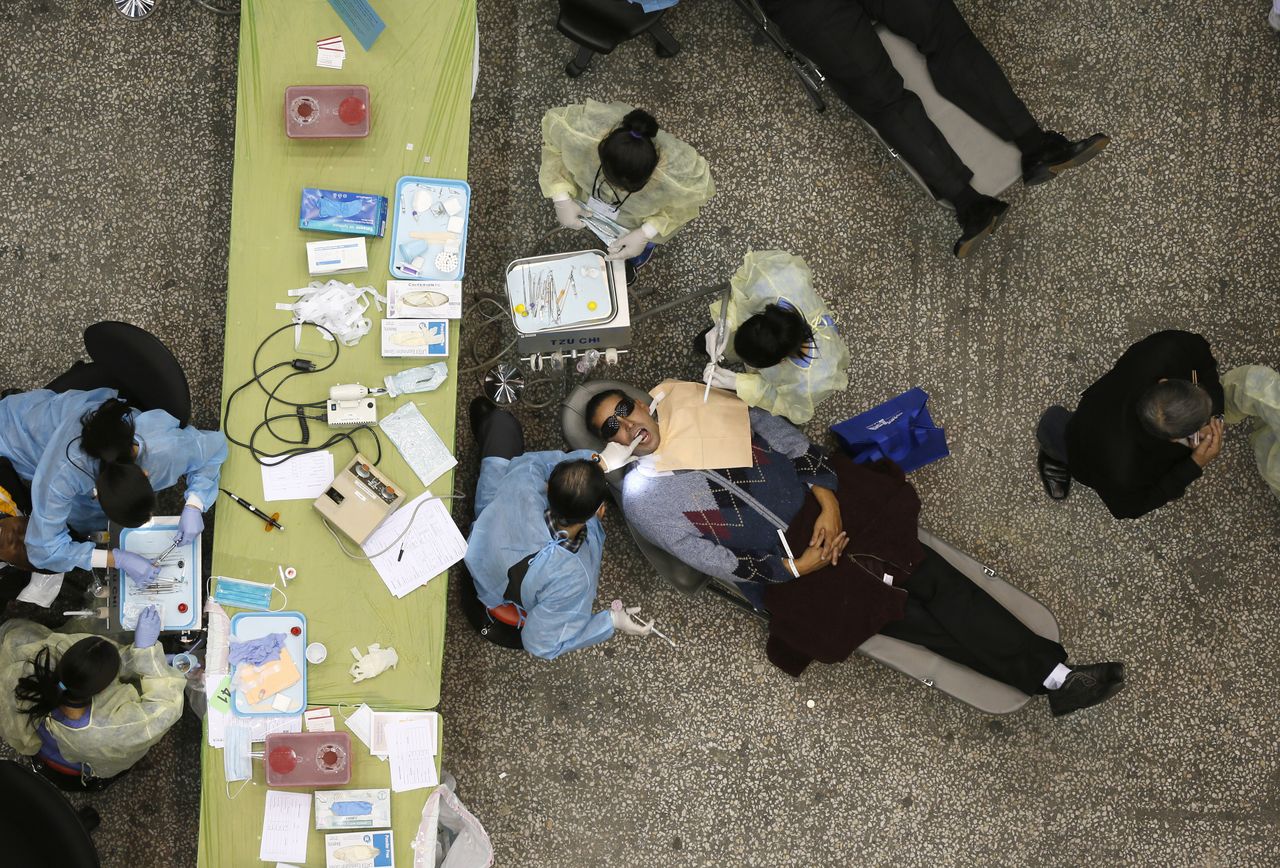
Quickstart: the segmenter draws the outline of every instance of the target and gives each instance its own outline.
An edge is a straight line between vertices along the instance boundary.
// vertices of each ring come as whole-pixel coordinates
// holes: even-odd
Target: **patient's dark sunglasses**
[[[629,398],[623,398],[619,399],[612,414],[601,423],[600,430],[603,439],[610,440],[620,432],[620,424],[619,419],[630,415],[635,409],[634,402]]]

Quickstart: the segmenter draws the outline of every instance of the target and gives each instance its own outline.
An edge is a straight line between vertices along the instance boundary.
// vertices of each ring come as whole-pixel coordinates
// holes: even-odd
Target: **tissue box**
[[[339,790],[316,790],[314,799],[315,813],[315,826],[316,830],[337,829],[363,829],[386,828],[391,826],[391,791],[387,789]]]
[[[299,216],[299,228],[306,230],[379,237],[384,235],[389,201],[384,196],[336,191],[313,188],[303,188]]]
[[[309,275],[316,276],[364,271],[368,269],[366,242],[364,237],[355,237],[306,243]]]
[[[327,868],[394,868],[393,832],[389,831],[373,832],[337,833],[326,834],[325,839],[326,864]]]

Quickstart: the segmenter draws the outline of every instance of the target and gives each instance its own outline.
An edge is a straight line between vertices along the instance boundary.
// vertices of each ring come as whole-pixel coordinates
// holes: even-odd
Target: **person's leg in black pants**
[[[1045,410],[1037,425],[1036,434],[1040,447],[1037,463],[1038,472],[1047,494],[1052,500],[1063,500],[1069,495],[1071,480],[1067,457],[1066,428],[1072,413],[1062,406],[1054,405]]]
[[[926,557],[907,582],[909,596],[905,618],[884,626],[881,633],[887,636],[922,645],[945,657],[1029,694],[1045,692],[1043,683],[1057,665],[1066,661],[1067,654],[1063,646],[1034,632],[940,555],[926,548]]]
[[[874,30],[872,18],[857,0],[760,0],[767,13],[793,46],[817,63],[841,98],[860,116],[918,173],[934,195],[955,205],[957,219],[964,231],[952,250],[957,257],[967,256],[996,226],[1008,206],[971,188],[972,171],[966,166],[927,115],[917,94],[907,89]]]
[[[1039,125],[1013,90],[1004,72],[973,33],[951,0],[858,0],[867,13],[897,34],[913,42],[926,57],[931,78],[940,93],[1002,139],[1019,144],[1024,153],[1040,144],[1042,132]]]
[[[839,95],[856,113],[874,127],[890,147],[899,153],[919,174],[935,196],[953,202],[968,189],[972,174],[929,118],[916,94],[904,87],[903,81],[874,31],[872,19],[857,0],[762,0],[762,6],[790,43],[818,65]]]
[[[497,407],[485,397],[476,397],[470,404],[469,413],[472,432],[479,447],[480,459],[495,457],[510,459],[517,457],[525,452],[522,430],[518,422],[512,414]]]

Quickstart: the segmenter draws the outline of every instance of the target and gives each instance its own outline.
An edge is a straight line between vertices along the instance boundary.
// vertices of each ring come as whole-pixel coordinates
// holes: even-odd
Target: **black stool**
[[[9,760],[0,760],[0,787],[7,795],[8,808],[0,815],[0,831],[5,841],[5,865],[56,865],[62,868],[97,868],[100,864],[94,845],[88,833],[99,824],[98,813],[88,806],[77,811],[53,785],[28,768]]]
[[[566,74],[571,77],[578,77],[588,68],[594,55],[611,53],[618,44],[648,32],[654,40],[656,54],[661,57],[673,57],[680,51],[680,45],[660,21],[665,10],[647,13],[639,5],[623,0],[559,0],[560,11],[557,21],[557,29],[579,46],[578,55],[566,65]]]

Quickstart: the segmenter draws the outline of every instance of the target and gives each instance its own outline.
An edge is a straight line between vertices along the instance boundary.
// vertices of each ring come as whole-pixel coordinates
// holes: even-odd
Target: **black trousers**
[[[888,624],[880,631],[883,635],[922,645],[947,658],[1031,695],[1044,691],[1043,682],[1057,664],[1065,662],[1067,654],[1062,645],[1038,635],[942,557],[926,547],[926,558],[912,575],[906,586],[909,594],[904,619]]]
[[[967,189],[973,175],[926,114],[918,96],[907,89],[875,33],[874,20],[914,43],[927,58],[931,78],[940,93],[1002,139],[1013,142],[1040,132],[1038,124],[1014,92],[1002,70],[974,35],[951,0],[761,0],[762,5],[790,43],[820,67],[840,97],[877,130],[881,137],[912,166],[937,197],[951,201]]]
[[[1038,423],[1036,433],[1041,448],[1050,458],[1062,464],[1067,464],[1066,426],[1073,414],[1061,405],[1053,405],[1045,410]]]
[[[524,444],[521,426],[512,414],[502,409],[494,409],[479,424],[473,433],[478,444],[481,458],[494,457],[512,459],[524,453]]]

